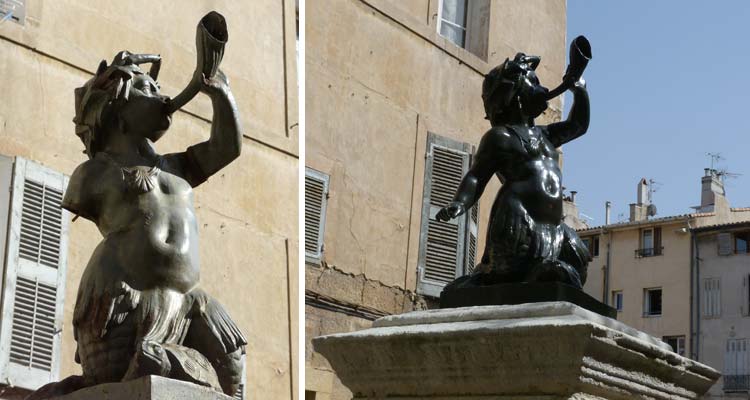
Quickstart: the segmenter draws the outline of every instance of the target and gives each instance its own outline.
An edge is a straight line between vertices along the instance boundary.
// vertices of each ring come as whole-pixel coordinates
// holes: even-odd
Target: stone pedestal
[[[716,370],[676,354],[662,341],[619,322],[566,302],[548,302],[518,305],[483,306],[413,312],[379,319],[368,330],[313,338],[314,349],[326,357],[341,380],[355,395],[355,399],[525,399],[699,399],[721,375]]]
[[[93,387],[85,388],[64,396],[53,398],[57,400],[189,400],[232,400],[232,398],[208,388],[190,383],[157,376],[147,376],[132,381],[97,385]]]

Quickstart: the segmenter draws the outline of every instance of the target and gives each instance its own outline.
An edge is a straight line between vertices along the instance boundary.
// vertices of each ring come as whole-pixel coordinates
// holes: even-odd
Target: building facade
[[[295,58],[295,1],[281,0],[181,2],[179,6],[137,0],[128,2],[12,0],[0,2],[0,135],[0,153],[15,161],[15,173],[32,170],[20,165],[29,165],[52,176],[45,201],[54,202],[64,190],[65,178],[87,158],[74,129],[74,89],[90,79],[102,59],[109,61],[120,51],[162,54],[163,60],[159,82],[163,93],[174,96],[188,83],[195,67],[195,27],[203,15],[215,9],[228,18],[229,38],[222,68],[230,80],[242,120],[244,137],[241,157],[195,190],[195,207],[199,226],[202,267],[201,287],[224,305],[248,339],[245,398],[296,399],[297,320],[298,244],[298,154],[296,65]],[[39,325],[33,333],[7,330],[10,315],[4,313],[0,352],[0,376],[6,377],[9,364],[33,370],[47,369],[47,381],[82,373],[74,358],[72,315],[81,273],[102,236],[93,223],[80,219],[70,223],[70,214],[46,203],[62,224],[52,229],[61,235],[53,255],[61,260],[57,266],[61,280],[50,283],[61,311],[58,319],[31,309],[31,317],[50,325]],[[175,114],[172,128],[156,145],[158,153],[178,152],[209,137],[211,117],[211,101],[201,94],[181,112]],[[17,398],[33,388],[26,374],[17,379],[0,381],[0,398]],[[15,339],[22,346],[27,335],[43,336],[48,336],[35,342],[34,354],[27,365],[6,344]],[[9,308],[9,290],[15,289],[18,308],[27,283],[21,275],[14,277],[15,287],[4,287],[5,309]],[[2,201],[0,215],[16,220],[7,201]],[[3,282],[15,271],[5,258]],[[1,175],[4,183],[8,164],[3,156]],[[27,183],[35,180],[32,172],[24,172]],[[41,298],[45,293],[40,283],[35,293]],[[9,186],[3,186],[2,200],[7,198]],[[41,263],[30,270],[42,271]]]
[[[701,181],[701,202],[694,213],[656,218],[647,195],[647,181],[643,178],[637,185],[637,202],[630,205],[630,216],[628,221],[577,230],[579,234],[588,245],[592,255],[585,290],[588,294],[618,310],[617,319],[635,328],[660,338],[672,346],[676,353],[698,360],[700,351],[698,334],[695,328],[696,320],[696,297],[700,291],[695,274],[697,256],[693,243],[693,231],[704,227],[750,220],[750,210],[743,208],[731,208],[726,198],[722,181],[716,170],[707,170]],[[721,365],[708,364],[721,370]]]
[[[434,306],[442,285],[471,270],[484,248],[484,233],[494,195],[501,185],[497,179],[490,182],[477,208],[449,224],[434,221],[435,212],[450,201],[480,139],[490,126],[484,118],[481,90],[484,74],[518,52],[542,56],[537,72],[542,83],[551,88],[559,83],[565,68],[566,47],[566,1],[463,0],[459,1],[332,0],[324,2],[308,2],[306,11],[306,143],[305,246],[306,392],[308,399],[347,399],[352,396],[338,381],[323,357],[313,351],[309,341],[313,336],[364,329],[377,317]],[[544,124],[559,120],[562,107],[559,97],[538,122]]]
[[[749,256],[750,232],[750,221],[701,227],[693,230],[694,260],[694,293],[692,297],[693,329],[695,333],[696,359],[721,371],[723,376],[709,391],[707,398],[716,399],[746,399],[750,390],[750,367],[748,353],[748,341],[750,337],[750,260]]]

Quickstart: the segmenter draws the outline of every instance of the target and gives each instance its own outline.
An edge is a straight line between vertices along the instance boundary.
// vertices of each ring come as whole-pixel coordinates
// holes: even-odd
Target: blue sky
[[[604,1],[568,0],[567,41],[583,33],[591,41],[593,58],[584,74],[592,101],[592,118],[588,134],[564,146],[564,184],[568,190],[578,190],[577,204],[591,226],[604,224],[604,203],[608,200],[613,202],[612,219],[617,222],[620,213],[627,219],[629,203],[635,202],[637,181],[643,177],[658,182],[653,198],[659,217],[685,213],[700,202],[700,178],[710,163],[709,152],[720,153],[724,158],[717,166],[742,176],[725,180],[728,199],[733,207],[750,206],[750,130],[745,119],[750,117],[750,1],[691,2],[679,1]],[[569,95],[566,99],[566,113],[571,101]],[[558,82],[545,82],[551,88]]]

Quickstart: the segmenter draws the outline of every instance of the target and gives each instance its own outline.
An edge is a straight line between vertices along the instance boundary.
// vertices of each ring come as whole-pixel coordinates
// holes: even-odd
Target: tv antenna
[[[710,169],[715,172],[715,164],[716,164],[720,163],[718,162],[726,159],[718,152],[707,152],[706,155],[710,157],[711,162],[710,163]]]

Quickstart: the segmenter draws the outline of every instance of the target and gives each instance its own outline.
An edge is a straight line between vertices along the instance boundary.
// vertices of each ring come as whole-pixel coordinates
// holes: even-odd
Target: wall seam
[[[93,76],[94,72],[81,67],[55,56],[40,50],[2,35],[0,35],[0,40],[2,40],[28,50],[35,54],[39,55],[60,63],[73,69]],[[254,138],[243,133],[243,137],[274,150],[297,159],[299,158],[297,155],[287,150],[282,149],[264,141]],[[212,123],[211,119],[206,118],[189,111],[181,109],[179,111],[202,121]],[[285,126],[285,130],[288,138],[288,130]],[[288,118],[286,111],[285,113],[285,119]]]

